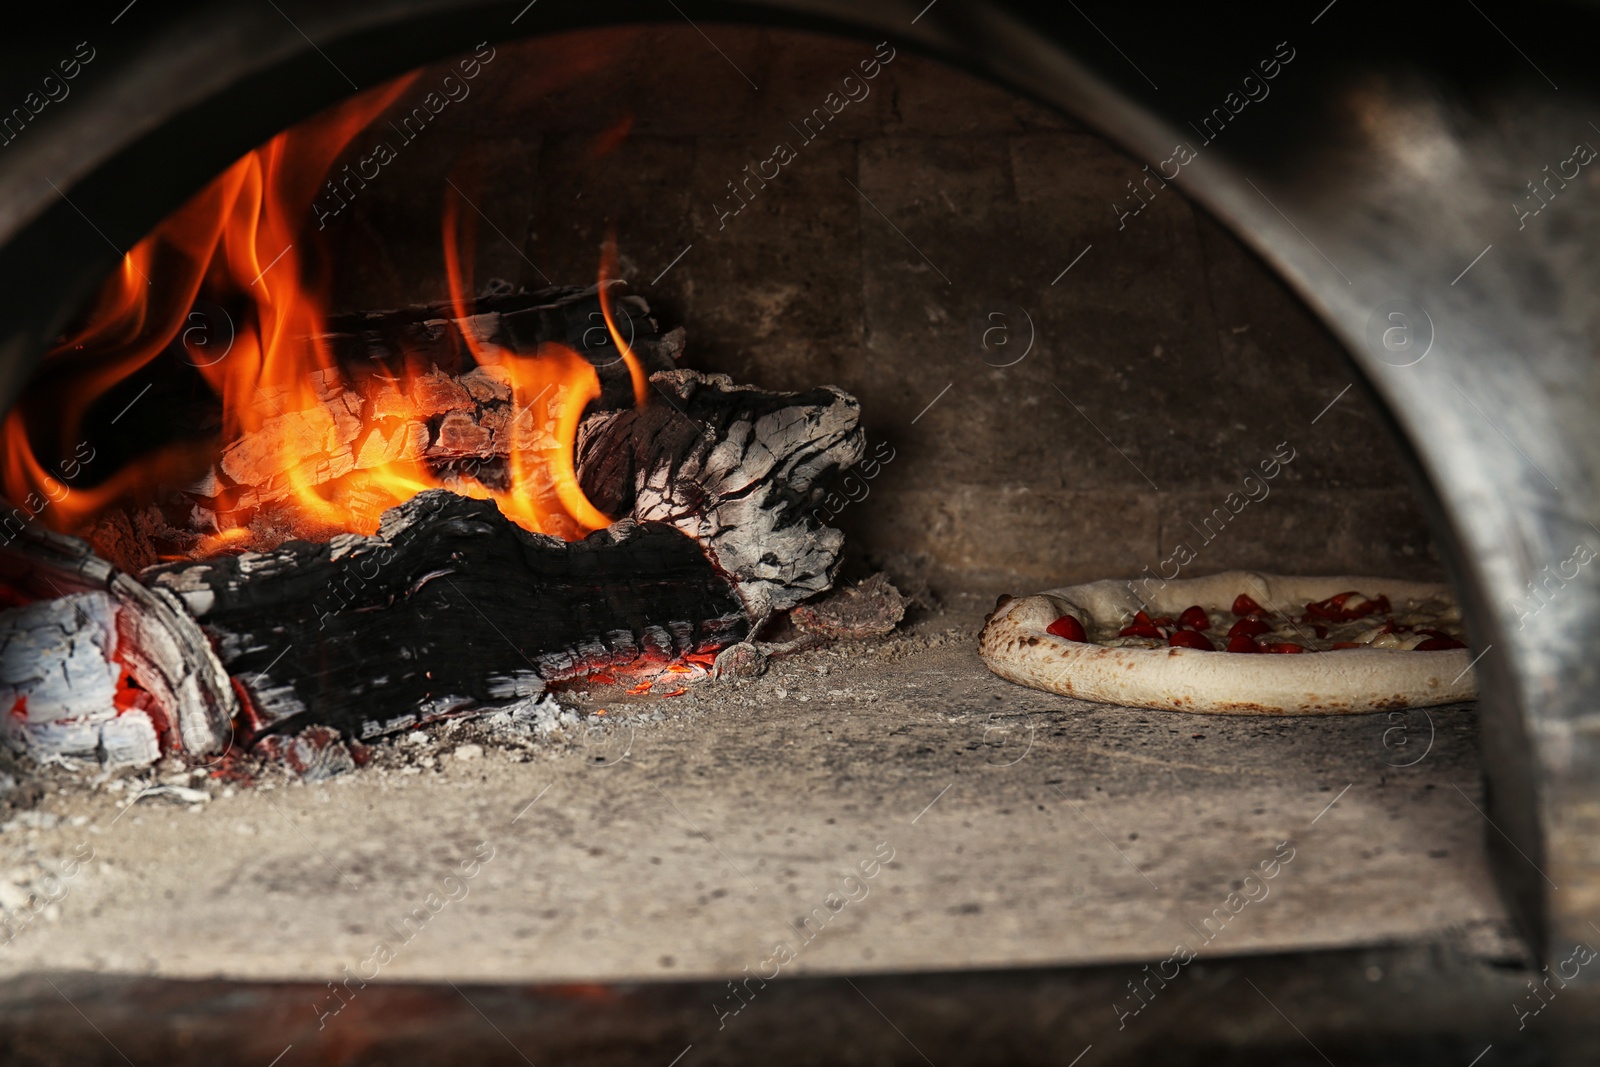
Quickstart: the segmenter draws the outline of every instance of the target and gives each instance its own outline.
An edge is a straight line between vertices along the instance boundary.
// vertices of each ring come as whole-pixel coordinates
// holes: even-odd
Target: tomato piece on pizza
[[[1307,619],[1319,618],[1334,622],[1346,622],[1374,614],[1388,614],[1392,609],[1386,594],[1371,599],[1356,591],[1346,591],[1321,601],[1306,604],[1305,615]]]
[[[1158,640],[1165,640],[1165,635],[1154,620],[1145,612],[1141,610],[1136,612],[1133,622],[1119,632],[1118,637],[1140,637]]]
[[[1207,651],[1215,651],[1215,647],[1209,639],[1195,630],[1179,629],[1172,633],[1167,640],[1168,645],[1172,647],[1184,647]]]
[[[1076,642],[1087,642],[1088,638],[1082,625],[1073,615],[1062,615],[1046,628],[1047,633]]]
[[[1439,651],[1468,648],[1466,644],[1443,632],[1429,628],[1420,628],[1417,632],[1430,635],[1413,647],[1412,651]]]
[[[1263,616],[1270,613],[1247,594],[1240,593],[1233,602],[1231,610],[1237,616],[1245,616],[1252,615]]]

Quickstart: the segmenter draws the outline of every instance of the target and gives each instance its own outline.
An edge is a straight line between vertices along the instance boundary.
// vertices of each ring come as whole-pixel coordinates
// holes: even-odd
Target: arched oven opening
[[[1418,367],[1439,330],[1429,300],[1395,298],[1363,313],[1367,346],[1350,359],[1351,311],[1232,198],[1264,135],[1240,104],[1204,118],[1187,155],[1144,151],[1152,119],[1081,71],[1035,57],[1007,76],[994,61],[1012,28],[1000,15],[947,12],[927,33],[840,36],[683,21],[466,33],[466,20],[384,21],[348,49],[267,68],[183,112],[60,194],[0,255],[47,265],[48,295],[17,289],[5,433],[7,591],[13,646],[60,663],[63,691],[37,685],[12,703],[13,797],[59,789],[64,822],[114,798],[136,826],[123,840],[94,838],[147,879],[262,887],[270,951],[200,900],[185,921],[112,938],[176,976],[309,979],[339,973],[316,1030],[388,979],[615,983],[711,979],[719,1034],[777,978],[1002,967],[1081,967],[1079,993],[1116,978],[1114,962],[1449,944],[1461,970],[1443,1011],[1495,994],[1526,964],[1511,915],[1542,937],[1533,824],[1518,823],[1516,768],[1492,801],[1479,787],[1479,717],[1470,704],[1362,716],[1252,720],[1111,707],[1023,689],[994,678],[975,641],[997,597],[1115,576],[1146,584],[1239,570],[1457,581],[1475,645],[1489,654],[1482,566],[1461,545],[1434,485],[1444,468],[1405,441],[1417,431],[1402,386],[1372,369]],[[110,882],[84,884],[103,916],[77,930],[29,932],[51,967],[98,969],[108,929],[139,928]],[[233,95],[284,127],[264,141],[229,130],[155,183],[154,159]],[[1268,42],[1239,93],[1263,116],[1314,92],[1294,41]],[[1113,1026],[1157,1007],[1167,978],[1116,993]],[[326,868],[299,887],[268,884],[313,839]],[[960,60],[1027,90],[1017,96],[919,52]],[[1355,968],[1363,980],[1414,964],[1410,949]],[[1379,89],[1337,98],[1373,126]],[[448,828],[419,846],[398,828],[432,817]],[[375,927],[379,898],[424,901]],[[1510,710],[1485,725],[1516,754]],[[1483,837],[1500,833],[1522,859],[1491,858]],[[265,101],[292,66],[299,95]],[[328,905],[314,934],[289,916]]]

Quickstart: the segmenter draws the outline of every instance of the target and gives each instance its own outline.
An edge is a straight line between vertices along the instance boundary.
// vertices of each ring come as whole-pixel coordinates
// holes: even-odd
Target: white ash
[[[631,728],[637,723],[661,720],[664,715],[615,716],[564,706],[553,694],[544,694],[519,700],[501,707],[429,724],[403,735],[372,744],[371,765],[377,774],[447,773],[477,760],[500,758],[521,762],[536,758],[561,758],[580,748],[625,752],[631,740]]]
[[[140,791],[130,799],[129,803],[135,803],[150,798],[163,798],[183,804],[197,804],[211,801],[211,795],[205,791],[184,786],[169,784],[161,784],[148,787]]]
[[[60,817],[54,813],[46,811],[30,811],[20,812],[0,825],[0,832],[10,833],[26,829],[41,830],[54,829],[61,821]]]
[[[507,737],[548,736],[565,726],[576,727],[584,721],[577,711],[565,708],[552,696],[547,694],[534,698],[524,698],[483,718],[480,723],[492,734],[500,734]]]

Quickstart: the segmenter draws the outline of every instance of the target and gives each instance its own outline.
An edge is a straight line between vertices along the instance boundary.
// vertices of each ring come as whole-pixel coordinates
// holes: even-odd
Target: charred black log
[[[325,724],[356,740],[408,728],[420,720],[539,694],[549,683],[608,666],[714,650],[744,638],[750,624],[732,584],[690,539],[663,524],[623,521],[573,544],[526,532],[503,517],[495,505],[435,489],[389,511],[374,537],[342,536],[327,544],[288,542],[274,552],[159,566],[142,575],[155,589],[179,596],[215,643],[223,664],[252,698],[256,736]]]

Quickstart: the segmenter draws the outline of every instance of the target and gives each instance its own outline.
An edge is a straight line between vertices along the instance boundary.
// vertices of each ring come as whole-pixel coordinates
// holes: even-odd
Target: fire
[[[417,453],[329,476],[324,433],[345,412],[326,413],[330,391],[357,391],[325,343],[327,272],[315,254],[312,203],[334,162],[351,139],[377,119],[413,79],[409,77],[359,96],[282,134],[237,161],[133,248],[103,287],[82,325],[47,354],[38,376],[4,422],[0,485],[8,498],[60,532],[85,533],[111,507],[154,499],[162,490],[190,485],[217,466],[227,447],[255,435],[281,468],[271,486],[276,516],[289,515],[296,536],[324,539],[339,532],[372,533],[383,511],[427,489],[443,487],[470,496],[495,499],[504,514],[526,529],[574,540],[612,521],[585,498],[574,467],[574,447],[583,411],[601,392],[595,366],[567,347],[551,344],[528,356],[483,350],[468,336],[472,358],[511,388],[507,477],[478,479],[479,468],[439,474]],[[156,403],[132,388],[154,360],[184,350],[221,413],[217,429],[134,457],[107,476],[105,471],[125,457],[99,456],[85,431],[92,417],[97,430],[126,394],[135,402]],[[444,253],[451,300],[460,318],[470,315],[472,215],[447,195],[443,216]],[[391,368],[393,386],[383,417],[421,423],[428,417],[411,398],[421,369]],[[231,346],[217,356],[215,338],[190,335],[197,301],[230,310]],[[616,326],[610,297],[602,284],[602,307],[609,332],[627,364],[637,404],[648,398],[645,371]],[[195,556],[246,549],[254,539],[249,527],[222,525],[204,536]],[[602,283],[614,272],[615,246],[608,241],[601,264]]]
[[[642,407],[646,404],[648,395],[647,379],[641,363],[617,327],[609,287],[606,283],[616,274],[616,248],[614,235],[609,234],[603,246],[599,278],[599,299],[606,328],[625,361],[629,371],[636,406]]]

